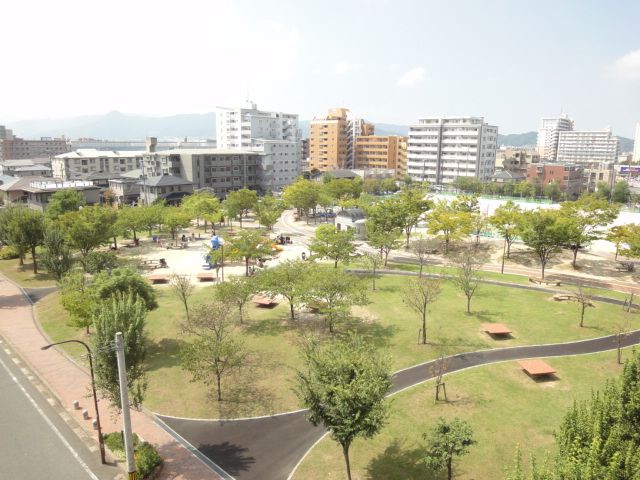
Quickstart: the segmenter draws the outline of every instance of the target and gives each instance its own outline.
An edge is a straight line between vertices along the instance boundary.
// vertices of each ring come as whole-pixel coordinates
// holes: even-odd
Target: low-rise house
[[[140,193],[141,200],[148,205],[159,199],[164,199],[170,204],[177,204],[181,203],[183,197],[193,193],[193,183],[182,178],[171,175],[161,175],[157,176],[144,178],[137,181],[141,188]]]
[[[336,215],[335,224],[338,231],[353,229],[357,230],[356,237],[358,239],[365,239],[365,229],[364,224],[366,220],[365,210],[353,208],[353,209],[347,209],[343,210]]]
[[[32,209],[44,212],[50,201],[52,195],[61,190],[72,189],[81,193],[84,197],[86,205],[94,205],[100,203],[100,187],[95,185],[89,181],[64,181],[60,180],[46,179],[47,180],[33,181],[22,188],[27,195],[26,205]]]

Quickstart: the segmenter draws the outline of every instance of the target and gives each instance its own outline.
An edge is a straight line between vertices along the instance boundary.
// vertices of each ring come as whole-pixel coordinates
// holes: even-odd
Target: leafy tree
[[[273,227],[281,216],[285,209],[284,202],[271,196],[265,196],[259,200],[255,207],[254,207],[258,222],[267,229],[271,231]]]
[[[117,220],[117,214],[115,210],[107,207],[93,206],[89,206],[77,211],[68,212],[60,216],[57,221],[65,233],[66,242],[72,249],[77,250],[85,257],[91,251],[101,246],[109,243],[113,233],[113,227]]]
[[[138,211],[137,214],[141,215],[144,220],[141,220],[141,222],[145,227],[148,231],[149,235],[152,235],[153,228],[157,227],[157,225],[162,223],[163,219],[163,214],[165,209],[164,202],[159,203],[155,203],[155,204],[136,207]]]
[[[566,245],[569,240],[569,221],[559,211],[550,209],[539,209],[524,212],[518,229],[521,237],[526,246],[532,249],[540,261],[541,265],[541,275],[544,279],[545,267],[549,261],[562,251],[562,245]]]
[[[355,180],[343,178],[344,179],[336,179],[322,185],[322,191],[334,200],[343,199],[345,196],[350,199],[357,199],[363,190],[363,183]]]
[[[402,181],[403,181],[406,187],[410,186],[413,182],[413,178],[408,174],[404,174]]]
[[[544,188],[544,194],[546,197],[551,199],[554,203],[559,201],[562,197],[562,191],[559,183],[557,180],[553,180],[553,181],[547,184]]]
[[[147,372],[148,368],[145,362],[147,353],[147,342],[146,321],[147,309],[144,302],[133,292],[117,295],[99,305],[94,313],[93,320],[95,332],[93,338],[93,360],[96,379],[96,386],[102,396],[107,399],[112,407],[121,409],[130,407],[121,405],[120,396],[120,385],[118,373],[117,355],[113,348],[113,344],[116,332],[122,332],[124,337],[124,352],[127,376],[127,386],[131,395],[134,408],[140,409],[142,405],[147,386]]]
[[[378,249],[384,260],[384,266],[388,265],[387,264],[389,254],[392,250],[400,247],[402,243],[401,239],[402,235],[402,232],[400,228],[396,228],[389,231],[384,231],[382,225],[374,222],[375,221],[365,221],[366,243],[372,247]]]
[[[382,257],[378,254],[371,253],[367,252],[360,257],[360,261],[367,270],[372,272],[372,290],[375,291],[376,289],[375,281],[376,279],[376,272],[380,267],[384,265],[384,261]]]
[[[381,181],[381,187],[382,191],[387,192],[395,192],[399,190],[399,188],[395,179],[393,178],[386,178]]]
[[[419,238],[411,242],[409,248],[411,252],[416,258],[420,265],[419,277],[422,277],[423,269],[432,255],[437,252],[437,240],[433,238],[427,238],[420,236]]]
[[[192,381],[202,381],[208,386],[215,385],[217,393],[217,400],[222,402],[222,380],[241,368],[244,364],[247,356],[247,352],[243,342],[235,333],[236,328],[235,317],[231,312],[232,305],[216,302],[198,306],[194,308],[189,321],[181,325],[184,332],[191,334],[196,338],[191,342],[186,344],[181,351],[181,360],[183,368],[192,374]]]
[[[407,280],[404,285],[401,294],[404,303],[419,314],[421,318],[422,343],[426,345],[426,318],[430,305],[435,302],[440,295],[442,290],[442,280],[434,277],[423,276]]]
[[[83,195],[79,191],[71,189],[64,189],[56,192],[52,195],[45,211],[46,218],[50,220],[55,220],[59,217],[69,212],[75,212],[85,205],[85,200]]]
[[[307,217],[307,223],[308,221],[308,213],[310,209],[315,209],[316,205],[317,205],[321,187],[315,182],[303,179],[299,179],[295,183],[284,188],[282,197],[285,203],[295,208],[300,216],[304,213]]]
[[[624,224],[622,225],[617,225],[610,228],[606,231],[604,238],[615,245],[616,247],[615,259],[617,260],[619,251],[621,246],[628,243],[630,239],[634,236],[634,229],[640,235],[640,225],[634,224]]]
[[[191,277],[187,275],[172,274],[170,277],[170,287],[172,292],[183,304],[185,310],[187,322],[190,322],[189,300],[196,286],[191,281]]]
[[[470,314],[470,306],[471,300],[476,294],[480,286],[482,277],[481,270],[487,260],[486,256],[482,255],[472,247],[469,246],[450,258],[451,265],[455,270],[453,274],[449,277],[449,281],[463,292],[467,299],[467,313]]]
[[[599,199],[593,195],[581,197],[576,201],[562,203],[560,210],[571,221],[569,225],[569,231],[570,239],[568,243],[571,247],[574,255],[573,262],[573,267],[576,268],[576,260],[578,251],[581,245],[586,244],[603,237],[605,234],[604,228],[618,217],[619,213],[619,206],[615,205],[611,205],[605,200]]]
[[[298,260],[286,260],[275,267],[264,270],[259,276],[259,285],[262,291],[273,296],[281,295],[289,302],[291,320],[295,320],[294,311],[294,307],[304,301],[305,290],[306,284],[304,280],[308,277],[311,268],[311,263]]]
[[[382,192],[382,188],[381,181],[375,178],[369,178],[363,181],[362,188],[363,192],[373,195],[378,195]]]
[[[452,464],[454,456],[463,456],[469,452],[469,447],[477,443],[473,438],[473,431],[470,425],[465,421],[458,418],[448,421],[441,417],[439,417],[430,435],[423,434],[423,438],[428,441],[426,454],[425,458],[427,465],[437,471],[441,471],[446,467],[448,480],[452,480]]]
[[[616,203],[620,203],[624,204],[629,202],[631,193],[627,181],[622,180],[615,183],[612,190],[611,195],[611,200]]]
[[[494,210],[494,214],[490,216],[489,221],[505,239],[507,251],[506,254],[508,259],[510,256],[510,248],[515,241],[518,234],[517,227],[520,222],[520,217],[522,213],[520,206],[510,199],[505,204],[501,205]]]
[[[214,299],[220,302],[229,304],[237,308],[237,317],[240,324],[244,323],[249,317],[246,307],[259,288],[256,281],[256,277],[231,277],[228,281],[218,284],[214,289]]]
[[[156,292],[146,279],[136,272],[126,267],[121,269],[116,269],[110,272],[101,272],[96,275],[89,287],[89,295],[92,295],[96,301],[102,301],[107,300],[115,295],[118,296],[127,293],[135,294],[146,309],[151,311],[159,307],[156,298]]]
[[[587,307],[593,307],[592,301],[595,294],[595,290],[583,286],[577,283],[574,288],[575,301],[580,311],[580,327],[584,327],[584,321],[585,311]]]
[[[408,249],[411,231],[418,223],[419,219],[433,206],[431,200],[425,198],[425,192],[423,188],[406,188],[401,192],[397,198],[400,201],[397,203],[400,227],[404,230],[406,237],[406,245]]]
[[[181,207],[184,211],[188,212],[191,217],[197,219],[197,224],[199,227],[199,222],[201,218],[205,220],[205,231],[206,229],[206,222],[209,221],[214,225],[216,221],[220,221],[221,213],[221,209],[220,200],[212,194],[205,191],[200,192],[196,192],[183,198],[182,200]]]
[[[522,198],[523,197],[533,197],[535,194],[535,186],[530,182],[524,181],[519,182],[514,188],[514,193],[518,195]]]
[[[231,220],[235,219],[239,219],[240,226],[242,229],[242,209],[240,203],[236,201],[235,202],[232,196],[232,199],[225,199],[222,203],[221,207],[224,215],[227,219],[230,226],[231,224]]]
[[[434,209],[429,212],[427,216],[427,233],[439,236],[444,240],[445,246],[445,253],[449,252],[450,242],[468,237],[473,230],[472,215],[468,212],[454,209],[446,200],[442,200],[437,203]]]
[[[64,234],[61,229],[50,224],[45,230],[42,248],[40,255],[40,263],[47,271],[51,275],[58,281],[72,268],[73,262],[71,251],[66,244],[64,240]]]
[[[271,256],[272,250],[270,241],[262,236],[260,231],[254,230],[244,230],[239,232],[236,236],[226,239],[228,243],[227,252],[229,252],[229,258],[245,259],[245,276],[249,277],[249,264],[250,260]]]
[[[254,208],[258,201],[257,192],[244,187],[242,189],[235,191],[229,192],[226,198],[225,202],[230,202],[237,205],[241,212],[241,216],[247,217],[248,212]]]
[[[296,371],[294,392],[299,399],[302,408],[310,409],[307,417],[313,425],[322,425],[330,431],[331,438],[341,445],[346,465],[347,478],[351,480],[349,448],[356,437],[371,438],[377,434],[386,423],[389,412],[388,402],[384,399],[392,385],[391,379],[390,360],[386,355],[382,355],[374,348],[355,335],[350,335],[345,339],[337,339],[324,347],[315,339],[302,344],[301,355],[305,368]]]
[[[315,234],[308,248],[320,258],[330,258],[334,263],[336,269],[339,261],[344,261],[346,264],[356,251],[356,246],[354,242],[356,230],[352,229],[339,231],[334,225],[322,225],[316,229]]]
[[[117,268],[118,265],[116,252],[110,251],[104,252],[100,251],[92,251],[87,254],[87,256],[81,259],[85,270],[87,273],[94,274],[107,270],[111,270]]]
[[[310,269],[311,275],[306,277],[307,285],[305,289],[304,298],[308,303],[319,306],[319,312],[323,315],[331,333],[335,332],[334,327],[338,320],[348,317],[352,306],[357,305],[363,305],[367,303],[366,288],[361,279],[340,269],[327,269],[315,265]]]
[[[127,237],[131,233],[135,242],[138,238],[137,233],[148,227],[146,215],[148,207],[132,207],[128,206],[118,211],[117,230],[121,232]]]
[[[596,183],[596,193],[595,193],[598,198],[606,200],[610,200],[611,196],[611,188],[608,182],[604,181],[603,181]]]
[[[86,281],[85,275],[82,271],[72,270],[61,277],[58,283],[60,291],[60,305],[69,313],[70,319],[67,325],[78,328],[84,328],[88,335],[90,332],[90,327],[93,323],[92,313],[96,302],[90,290]]]
[[[171,206],[164,207],[162,218],[163,227],[169,229],[172,239],[176,240],[178,234],[180,230],[190,227],[192,218],[190,213],[181,209],[181,207]]]
[[[618,230],[618,232],[626,242],[620,250],[620,253],[627,256],[636,257],[640,256],[640,224],[627,224],[624,229]]]
[[[19,253],[30,252],[33,260],[33,273],[37,275],[38,271],[37,266],[36,249],[43,244],[44,240],[45,226],[45,218],[43,213],[24,207],[18,207],[13,211],[7,226],[8,230],[8,238],[9,242]]]

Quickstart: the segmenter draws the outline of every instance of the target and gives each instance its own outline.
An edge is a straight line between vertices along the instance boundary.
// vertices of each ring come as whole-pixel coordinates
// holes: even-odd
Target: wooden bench
[[[275,302],[275,298],[266,296],[257,296],[251,301],[261,307],[270,306],[274,304]]]
[[[173,242],[165,245],[166,249],[184,249],[187,247],[188,243],[186,242]]]
[[[497,323],[491,324],[481,324],[485,331],[491,335],[505,335],[510,334],[513,332],[503,324]]]
[[[200,281],[214,281],[215,283],[215,274],[212,272],[206,272],[204,273],[198,273],[196,276],[199,282]]]
[[[148,277],[148,278],[151,282],[153,284],[166,282],[168,280],[168,276],[165,274],[153,274]]]
[[[518,361],[518,363],[530,376],[534,377],[554,374],[557,371],[551,367],[545,362],[542,360],[536,359],[534,360],[528,360]]]
[[[550,280],[539,278],[533,277],[529,277],[529,279],[528,279],[530,283],[551,285],[560,286],[561,286],[561,281],[555,280]]]
[[[578,296],[574,294],[556,294],[552,297],[557,301],[561,301],[565,300],[570,301],[578,301]],[[588,301],[584,303],[589,306],[593,306],[593,302]]]

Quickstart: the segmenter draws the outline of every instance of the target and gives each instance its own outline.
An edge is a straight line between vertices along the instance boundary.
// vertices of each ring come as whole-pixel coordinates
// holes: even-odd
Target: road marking
[[[14,381],[36,410],[50,427],[56,435],[78,462],[92,480],[100,480],[96,476],[60,432],[42,410],[16,377],[12,373],[4,362],[0,358],[0,363],[11,378]]]

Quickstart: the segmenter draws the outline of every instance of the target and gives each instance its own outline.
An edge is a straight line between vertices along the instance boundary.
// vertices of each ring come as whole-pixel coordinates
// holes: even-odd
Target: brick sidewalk
[[[45,351],[41,350],[42,346],[53,342],[41,331],[30,302],[18,287],[0,275],[0,333],[58,398],[64,408],[88,434],[97,441],[97,436],[91,422],[94,412],[93,398],[86,396],[91,393],[90,374],[55,347]],[[184,480],[218,480],[222,478],[201,462],[157,424],[151,413],[131,411],[132,430],[142,438],[155,446],[164,459],[164,465],[159,479]],[[121,430],[121,418],[116,419],[118,423],[113,422],[114,412],[108,409],[106,404],[99,404],[101,424],[104,433]],[[89,420],[83,420],[81,411],[87,409],[90,415]],[[80,409],[76,410],[72,407],[74,399],[80,401]]]

